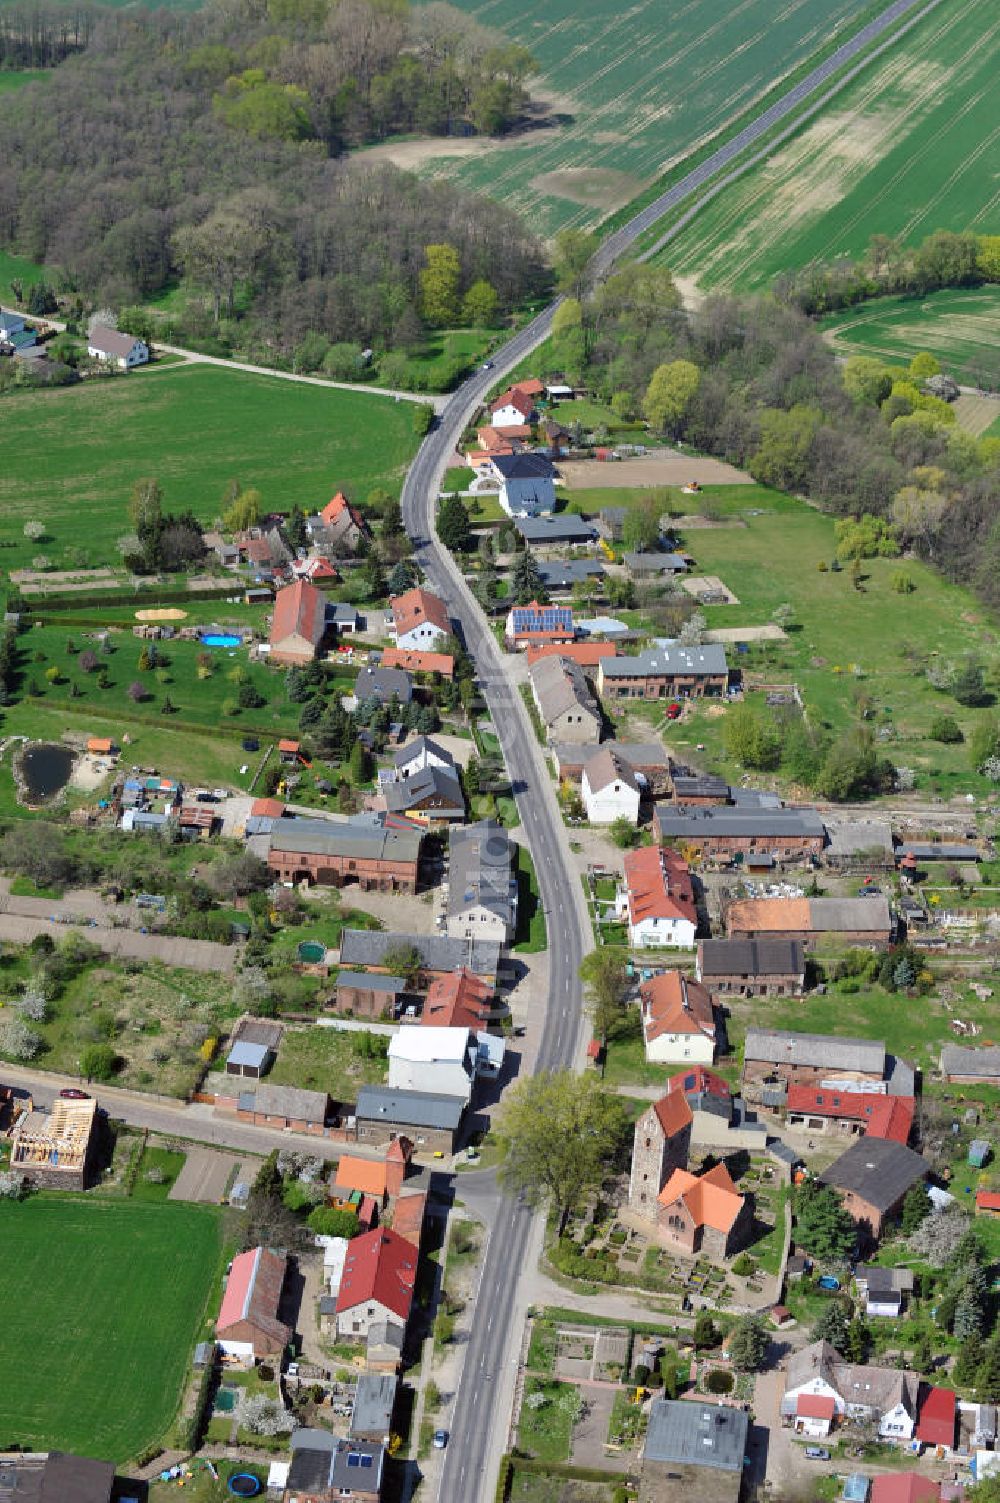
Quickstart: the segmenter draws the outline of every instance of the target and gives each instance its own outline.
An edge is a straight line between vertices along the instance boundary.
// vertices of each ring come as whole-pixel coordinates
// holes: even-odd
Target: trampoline
[[[251,1498],[257,1496],[263,1487],[259,1479],[251,1474],[245,1473],[236,1473],[228,1479],[228,1489],[231,1494],[243,1498]]]

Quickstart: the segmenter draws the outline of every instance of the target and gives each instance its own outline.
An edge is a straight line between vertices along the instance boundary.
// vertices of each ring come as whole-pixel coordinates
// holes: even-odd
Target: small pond
[[[69,782],[76,754],[69,748],[58,744],[38,743],[29,746],[23,753],[20,764],[21,775],[29,802],[36,802],[49,798],[58,792]]]

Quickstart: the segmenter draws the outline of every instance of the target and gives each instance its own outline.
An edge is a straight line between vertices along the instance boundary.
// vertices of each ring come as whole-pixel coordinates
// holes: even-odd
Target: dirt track
[[[591,461],[572,461],[559,463],[559,470],[565,485],[570,491],[610,487],[631,487],[682,486],[692,481],[707,485],[754,484],[750,476],[725,462],[708,457],[692,457],[670,449],[650,451],[643,457],[603,463]]]

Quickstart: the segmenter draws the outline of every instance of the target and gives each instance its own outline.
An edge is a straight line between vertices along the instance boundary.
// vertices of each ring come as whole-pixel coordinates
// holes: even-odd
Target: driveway
[[[185,1163],[169,1193],[168,1199],[199,1203],[218,1204],[222,1201],[231,1178],[236,1170],[233,1182],[247,1177],[245,1173],[241,1173],[241,1161],[234,1156],[223,1154],[207,1148],[193,1147],[188,1152]]]
[[[580,1416],[573,1430],[571,1446],[571,1458],[574,1465],[618,1472],[623,1468],[621,1454],[606,1456],[604,1448],[616,1392],[615,1388],[582,1383],[579,1387],[581,1402]]]

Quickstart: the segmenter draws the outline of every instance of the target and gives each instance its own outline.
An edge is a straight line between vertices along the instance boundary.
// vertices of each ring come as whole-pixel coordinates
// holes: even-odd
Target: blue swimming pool
[[[241,638],[236,635],[216,633],[202,634],[200,639],[202,644],[209,647],[232,648],[241,646]]]

